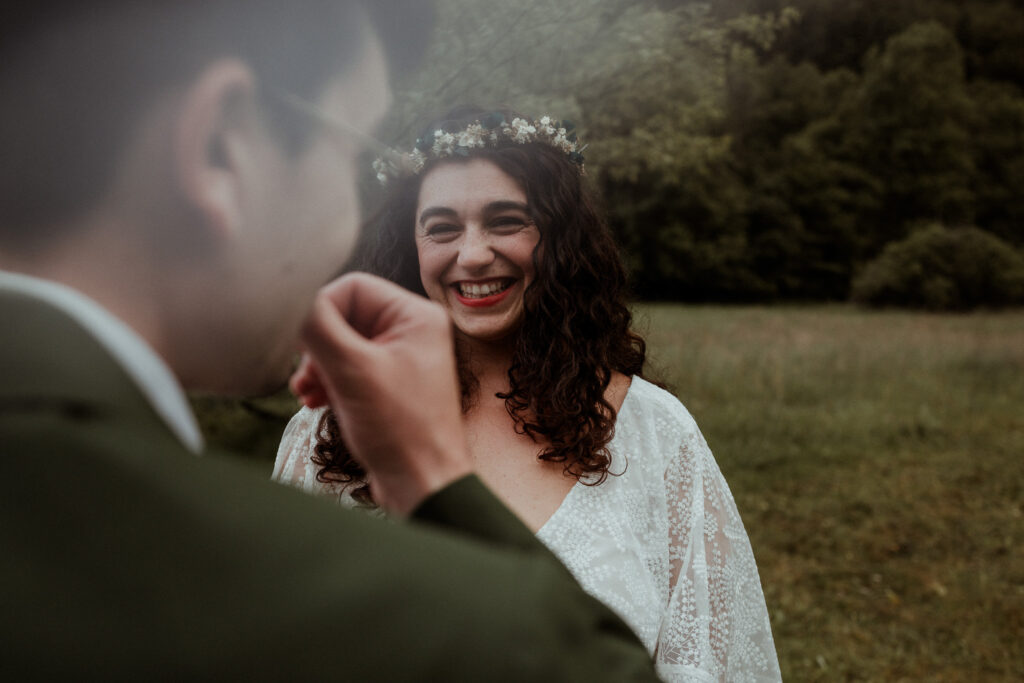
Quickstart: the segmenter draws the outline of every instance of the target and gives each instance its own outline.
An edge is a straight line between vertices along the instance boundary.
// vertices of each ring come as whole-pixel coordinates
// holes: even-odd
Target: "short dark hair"
[[[331,77],[350,66],[363,52],[367,17],[380,35],[393,73],[417,61],[424,48],[433,16],[433,3],[414,0],[67,0],[8,0],[0,12],[0,157],[0,243],[19,244],[44,240],[55,225],[74,217],[98,201],[110,182],[118,153],[142,111],[159,91],[187,81],[213,60],[234,55],[250,65],[260,78],[263,92],[282,90],[313,100]],[[283,107],[267,108],[275,129],[288,149],[298,150],[313,125],[306,119],[290,115]]]

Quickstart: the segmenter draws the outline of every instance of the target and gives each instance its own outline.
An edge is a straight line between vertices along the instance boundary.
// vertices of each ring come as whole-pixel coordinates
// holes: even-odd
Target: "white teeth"
[[[458,288],[461,295],[467,298],[483,298],[501,292],[509,286],[512,282],[505,280],[496,280],[484,284],[470,283],[458,283]]]

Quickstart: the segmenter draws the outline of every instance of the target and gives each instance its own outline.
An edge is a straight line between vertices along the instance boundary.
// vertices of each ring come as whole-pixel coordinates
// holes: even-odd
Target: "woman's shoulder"
[[[313,480],[309,475],[314,471],[310,458],[316,443],[317,428],[323,415],[327,410],[327,406],[311,409],[303,406],[293,415],[285,429],[279,446],[272,475],[273,479],[294,485],[304,489],[311,489]]]
[[[309,408],[305,406],[300,406],[299,410],[292,416],[285,430],[285,434],[311,431],[315,431],[323,415],[328,411],[329,407],[325,405],[315,408]]]
[[[621,412],[637,413],[644,418],[664,423],[668,426],[689,430],[697,428],[695,420],[687,408],[674,394],[652,382],[638,376],[633,376]]]
[[[645,379],[634,376],[616,422],[615,450],[634,462],[642,462],[643,469],[649,469],[660,476],[671,463],[679,458],[681,454],[692,454],[707,445],[695,420],[689,411],[678,398],[667,390]]]

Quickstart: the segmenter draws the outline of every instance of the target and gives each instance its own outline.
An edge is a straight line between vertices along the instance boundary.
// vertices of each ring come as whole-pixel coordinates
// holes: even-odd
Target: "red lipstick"
[[[480,298],[468,298],[463,296],[460,291],[458,286],[453,287],[455,295],[459,302],[468,307],[486,307],[496,305],[507,297],[515,285],[489,296]]]

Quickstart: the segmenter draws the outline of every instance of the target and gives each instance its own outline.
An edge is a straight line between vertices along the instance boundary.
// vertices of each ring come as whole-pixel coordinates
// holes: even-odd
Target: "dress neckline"
[[[616,415],[616,428],[612,438],[607,447],[612,457],[612,465],[616,464],[614,460],[615,446],[620,437],[621,431],[617,428],[619,420],[627,410],[632,408],[634,389],[638,382],[645,382],[638,376],[631,376],[629,387]],[[535,533],[539,538],[567,506],[568,501],[576,495],[577,490],[587,485],[578,480],[568,491],[559,505]]]

